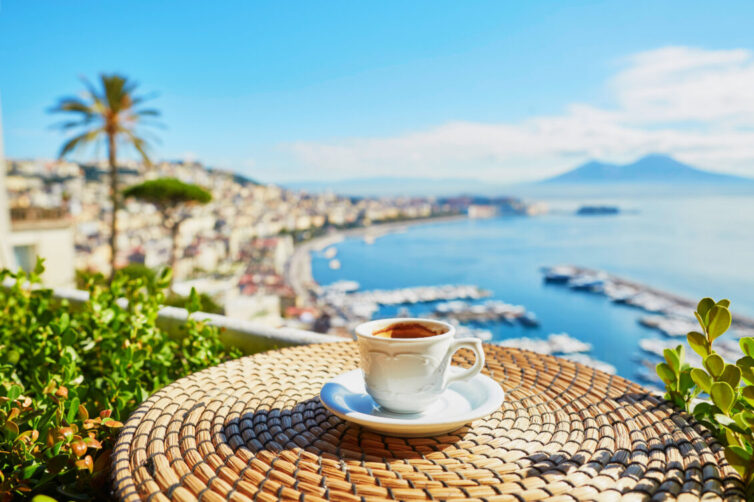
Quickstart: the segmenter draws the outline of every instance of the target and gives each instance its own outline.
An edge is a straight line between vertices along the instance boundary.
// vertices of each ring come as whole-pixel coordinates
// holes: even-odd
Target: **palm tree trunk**
[[[119,205],[119,198],[117,178],[116,145],[114,134],[108,134],[108,155],[110,174],[111,196],[112,207],[110,235],[111,261],[110,279],[114,277],[116,269],[115,268],[117,253],[117,212]]]

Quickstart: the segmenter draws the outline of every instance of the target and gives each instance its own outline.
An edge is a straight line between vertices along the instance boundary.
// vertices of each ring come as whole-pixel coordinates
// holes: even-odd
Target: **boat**
[[[335,270],[337,270],[341,268],[341,264],[339,260],[337,259],[332,259],[329,263],[329,268]]]
[[[615,215],[620,213],[620,209],[616,206],[582,206],[577,210],[576,214],[582,216],[605,215]]]
[[[337,248],[333,247],[328,247],[324,252],[324,254],[325,258],[329,259],[333,259],[337,254]]]
[[[559,284],[565,284],[574,277],[577,273],[575,268],[568,266],[555,266],[544,269],[544,281],[548,283]]]
[[[640,292],[637,289],[630,286],[620,285],[608,281],[604,286],[603,293],[616,303],[624,303],[635,296]]]
[[[600,277],[594,276],[587,275],[583,276],[575,277],[568,282],[568,286],[572,289],[581,291],[602,292],[605,284],[605,279]]]
[[[506,339],[496,343],[502,346],[522,349],[544,354],[573,354],[581,352],[587,352],[591,350],[592,346],[577,339],[572,337],[566,333],[558,333],[554,334],[550,334],[547,339],[531,338],[527,337]]]

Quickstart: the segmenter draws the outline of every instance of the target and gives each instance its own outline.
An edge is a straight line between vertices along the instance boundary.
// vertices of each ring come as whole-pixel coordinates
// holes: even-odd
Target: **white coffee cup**
[[[390,411],[401,413],[416,413],[426,410],[445,390],[451,382],[470,379],[480,372],[484,364],[484,354],[480,340],[475,338],[454,339],[455,328],[447,323],[434,320],[414,318],[372,320],[356,327],[357,338],[366,390],[380,406]],[[420,338],[385,338],[372,335],[385,328],[408,323],[417,323],[439,334]],[[475,353],[475,364],[462,372],[449,372],[451,357],[460,348],[468,348]]]

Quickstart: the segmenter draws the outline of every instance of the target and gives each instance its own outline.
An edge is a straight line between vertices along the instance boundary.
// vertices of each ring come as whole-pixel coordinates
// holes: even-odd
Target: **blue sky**
[[[5,149],[7,157],[54,157],[63,137],[48,127],[56,120],[45,111],[58,97],[80,91],[79,77],[117,70],[137,79],[145,92],[159,92],[153,104],[162,110],[166,130],[157,131],[163,141],[152,148],[155,158],[193,158],[269,181],[386,176],[474,177],[504,182],[532,179],[559,172],[593,156],[618,163],[652,151],[663,151],[712,170],[754,175],[754,44],[751,32],[754,2],[349,2],[260,2],[44,1],[0,0],[0,91]]]

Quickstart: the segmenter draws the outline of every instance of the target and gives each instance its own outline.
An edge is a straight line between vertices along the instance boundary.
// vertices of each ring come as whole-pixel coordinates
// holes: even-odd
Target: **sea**
[[[642,383],[642,363],[657,361],[640,350],[638,343],[642,338],[663,338],[660,333],[637,323],[646,313],[636,308],[611,302],[605,295],[575,291],[563,286],[544,283],[541,267],[569,264],[598,269],[694,300],[707,296],[730,299],[733,313],[754,317],[754,197],[751,193],[610,197],[569,195],[542,199],[550,206],[549,214],[538,216],[502,216],[489,219],[469,219],[416,225],[378,238],[372,245],[361,238],[349,238],[335,245],[341,267],[334,271],[320,252],[312,255],[313,278],[323,286],[341,280],[358,281],[361,290],[449,284],[475,284],[492,292],[492,298],[519,305],[536,314],[541,326],[529,329],[516,323],[484,324],[494,335],[493,342],[516,337],[546,338],[548,334],[564,332],[594,346],[589,355],[613,365],[621,376]],[[620,207],[618,215],[580,216],[575,213],[581,205],[607,205]],[[432,310],[432,303],[408,306],[411,315],[420,316]],[[396,315],[398,307],[382,307],[375,318]]]

